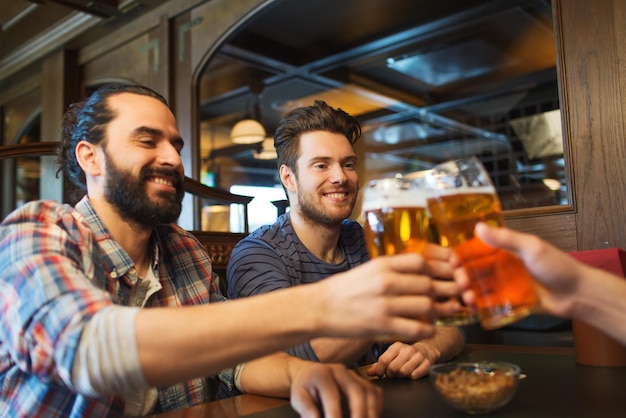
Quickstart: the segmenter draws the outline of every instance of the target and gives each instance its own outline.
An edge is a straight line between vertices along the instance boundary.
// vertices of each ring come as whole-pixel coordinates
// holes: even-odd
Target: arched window
[[[321,99],[358,117],[365,132],[357,147],[360,157],[360,183],[371,177],[424,170],[443,160],[476,154],[489,169],[505,210],[568,205],[552,11],[550,1],[512,1],[472,0],[437,2],[416,2],[412,0],[322,0],[311,2],[278,0],[269,3],[235,30],[208,60],[199,81],[201,154],[203,164],[201,178],[208,183],[228,190],[234,187],[279,188],[275,159],[262,159],[263,151],[271,151],[266,138],[271,137],[279,120],[288,110]],[[240,121],[249,119],[258,121],[265,130],[249,143],[241,143],[232,137],[233,127]]]

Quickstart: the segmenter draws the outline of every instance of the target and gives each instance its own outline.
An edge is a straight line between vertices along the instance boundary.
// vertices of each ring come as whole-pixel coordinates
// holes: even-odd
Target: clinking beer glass
[[[476,304],[482,327],[489,330],[509,324],[530,315],[539,308],[539,302],[535,292],[533,278],[516,256],[506,251],[488,246],[474,236],[474,226],[481,221],[493,226],[501,226],[503,222],[501,206],[493,185],[485,169],[477,158],[471,157],[463,159],[441,163],[425,176],[425,183],[428,193],[428,206],[432,220],[436,226],[442,245],[447,245],[453,248],[469,275],[471,286],[476,295]]]
[[[412,252],[422,254],[428,242],[435,242],[427,208],[427,197],[422,178],[410,178],[397,177],[371,180],[363,190],[363,198],[362,209],[364,220],[364,234],[367,247],[372,258],[382,255],[392,255]],[[435,319],[435,325],[462,325],[476,322],[477,318],[466,310],[449,317]]]

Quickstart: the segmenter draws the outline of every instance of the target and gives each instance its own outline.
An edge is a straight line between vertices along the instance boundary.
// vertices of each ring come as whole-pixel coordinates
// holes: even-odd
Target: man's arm
[[[355,364],[374,344],[374,340],[369,338],[318,338],[310,341],[311,346],[318,358],[320,362],[335,362],[342,363],[348,366]]]
[[[321,405],[324,417],[339,417],[344,416],[341,406],[341,395],[337,389],[341,390],[349,406],[350,413],[352,417],[377,416],[381,413],[383,399],[381,388],[372,384],[353,371],[338,363],[328,364],[322,364],[303,360],[281,352],[248,362],[241,375],[241,387],[247,392],[270,396],[289,397],[295,410],[303,416],[310,416],[311,411],[317,414]]]
[[[416,255],[382,257],[318,283],[277,291],[264,295],[220,303],[175,309],[155,308],[141,310],[137,315],[135,326],[139,358],[147,380],[153,386],[163,386],[201,376],[212,375],[225,368],[319,336],[345,337],[366,336],[370,338],[383,334],[395,334],[415,341],[432,336],[435,329],[430,322],[433,315],[454,313],[459,309],[458,303],[435,304],[430,295],[453,296],[459,289],[454,282],[432,281],[429,277],[417,274],[423,267],[423,259]]]
[[[433,337],[419,341],[413,344],[414,347],[424,347],[426,350],[431,349],[435,355],[434,358],[435,362],[444,362],[449,360],[460,354],[464,346],[465,340],[462,332],[456,327],[437,327],[435,334]]]
[[[400,342],[393,343],[366,372],[368,375],[417,379],[427,375],[430,367],[435,363],[449,360],[460,353],[464,345],[464,337],[457,327],[438,327],[434,336],[411,344]]]

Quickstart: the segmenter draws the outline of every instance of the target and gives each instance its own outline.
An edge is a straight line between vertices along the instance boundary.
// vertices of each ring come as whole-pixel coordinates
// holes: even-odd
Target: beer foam
[[[432,197],[439,196],[447,196],[463,194],[491,194],[496,195],[495,187],[488,185],[483,186],[475,187],[464,186],[456,188],[443,188],[434,190],[430,193]]]
[[[402,180],[396,179],[386,179],[377,181],[375,186],[368,185],[363,189],[362,212],[383,208],[418,207],[427,207],[427,197],[425,189],[421,189],[412,184],[410,188],[402,188],[400,185]]]

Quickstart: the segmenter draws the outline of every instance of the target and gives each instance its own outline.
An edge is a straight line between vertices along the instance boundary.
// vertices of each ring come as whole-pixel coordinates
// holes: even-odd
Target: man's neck
[[[291,222],[296,233],[301,242],[305,245],[307,249],[317,257],[329,263],[337,264],[343,260],[343,254],[338,245],[341,228],[341,224],[331,227],[313,223],[310,219],[306,219],[293,211],[289,214]]]
[[[135,264],[138,273],[142,278],[150,263],[149,246],[149,242],[152,231],[151,227],[142,226],[128,221],[122,218],[118,212],[107,202],[103,199],[90,199],[90,203],[115,240],[128,254]]]

